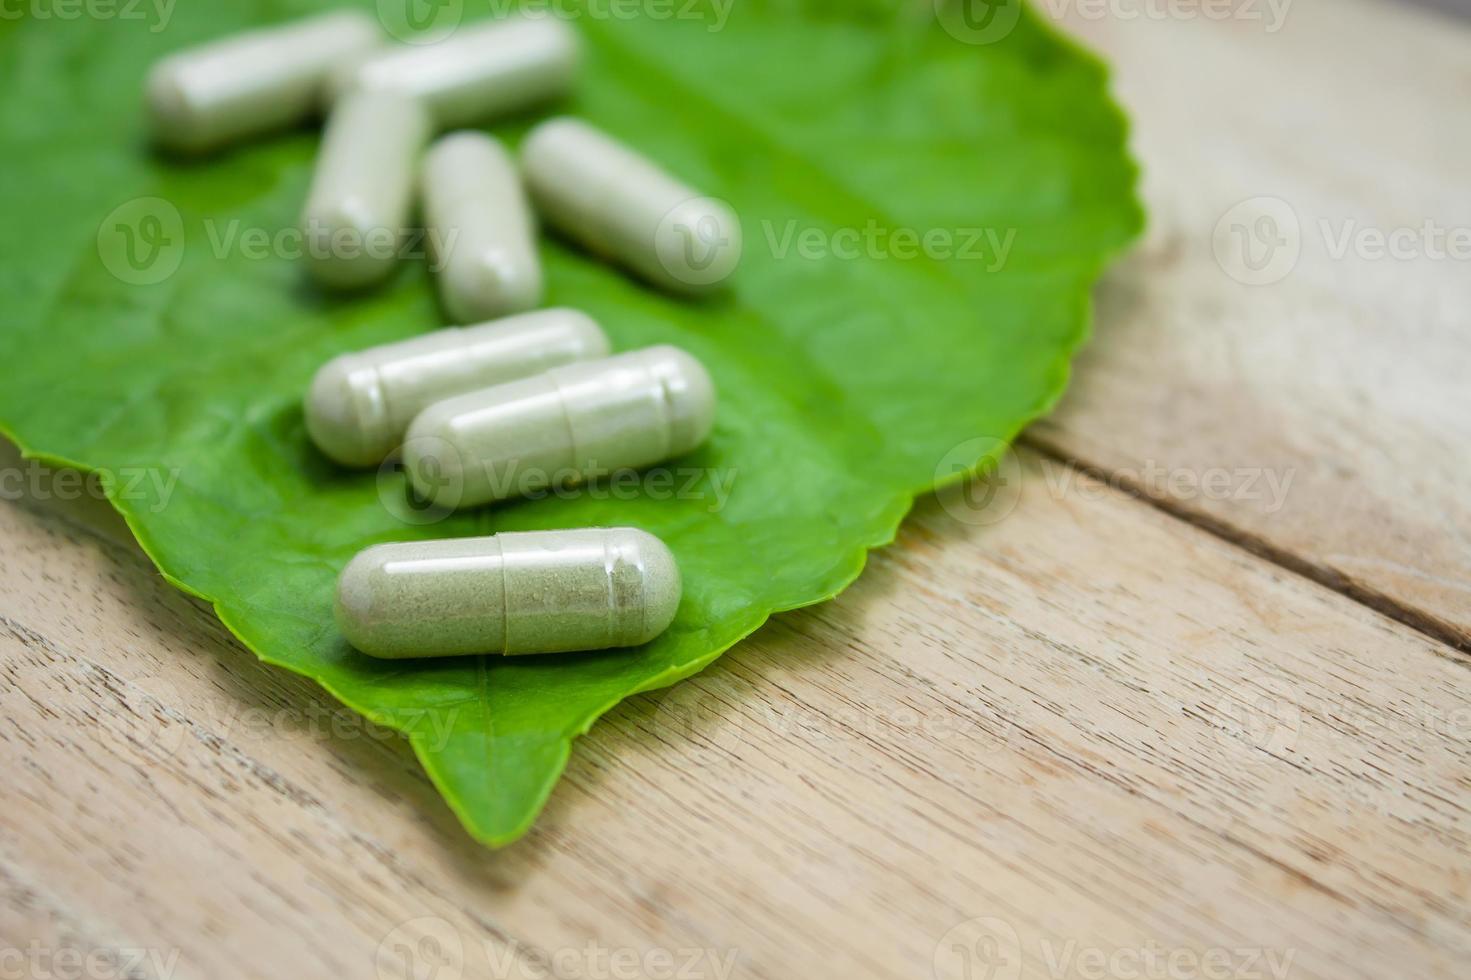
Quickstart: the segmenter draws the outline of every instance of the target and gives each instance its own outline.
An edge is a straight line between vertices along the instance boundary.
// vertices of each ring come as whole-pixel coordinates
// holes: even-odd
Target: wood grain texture
[[[356,976],[475,977],[722,976],[981,977],[988,949],[1004,961],[992,977],[1146,975],[1151,962],[1182,976],[1456,977],[1471,956],[1467,800],[1471,723],[1461,654],[1049,459],[1027,455],[983,509],[953,492],[926,502],[852,590],[833,603],[780,618],[695,681],[624,705],[579,743],[570,771],[532,835],[506,852],[485,852],[466,839],[398,739],[362,724],[302,679],[260,666],[197,604],[165,585],[133,548],[15,505],[0,506],[0,662],[5,670],[0,748],[8,777],[0,823],[0,945],[104,951],[180,977]]]
[[[840,600],[778,619],[690,683],[624,704],[577,744],[569,772],[531,836],[501,853],[478,848],[462,832],[398,737],[361,722],[303,679],[261,666],[204,608],[163,583],[106,505],[0,455],[0,476],[22,473],[26,503],[0,502],[0,975],[34,977],[794,978],[1454,978],[1471,964],[1471,700],[1467,694],[1468,583],[1466,262],[1329,256],[1328,229],[1471,226],[1462,174],[1470,137],[1462,125],[1467,31],[1400,11],[1389,31],[1381,8],[1355,0],[1294,0],[1278,33],[1246,20],[1092,18],[1082,3],[1039,2],[1110,57],[1136,124],[1154,225],[1146,244],[1101,290],[1099,328],[1066,404],[996,487],[923,501],[897,541]],[[1267,197],[1288,204],[1302,254],[1280,280],[1251,287],[1231,226],[1284,215]],[[1112,487],[1053,456],[1099,471]]]
[[[1143,246],[1108,278],[1099,296],[1096,334],[1059,413],[1031,433],[1037,445],[1106,473],[1257,550],[1463,646],[1471,639],[1471,389],[1465,377],[1471,360],[1471,203],[1465,179],[1471,132],[1464,119],[1471,27],[1437,14],[1362,0],[1294,0],[1276,30],[1267,2],[1224,4],[1246,16],[1223,20],[1186,16],[1096,17],[1091,3],[1039,0],[1039,9],[1064,11],[1061,22],[1114,65],[1117,93],[1131,114],[1151,227]],[[1167,9],[1168,5],[1112,0],[1113,7]]]

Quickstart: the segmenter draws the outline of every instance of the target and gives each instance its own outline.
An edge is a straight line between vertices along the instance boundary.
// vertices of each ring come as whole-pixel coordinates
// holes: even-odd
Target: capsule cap
[[[635,557],[639,569],[640,596],[637,605],[640,614],[629,623],[630,630],[622,639],[622,645],[640,645],[651,641],[666,631],[676,615],[682,596],[682,582],[677,562],[669,548],[657,537],[641,530],[626,528],[610,532],[610,550],[616,548]]]
[[[145,83],[145,94],[155,138],[160,144],[176,149],[188,148],[195,144],[206,144],[211,134],[202,133],[197,114],[179,77],[182,69],[177,59],[167,58],[155,64],[150,70]]]
[[[705,441],[713,428],[716,400],[714,385],[706,369],[700,361],[682,349],[669,345],[658,345],[644,350],[643,357],[646,368],[660,383],[665,393],[670,413],[670,455],[678,455],[690,451]]]
[[[487,249],[460,262],[451,263],[441,276],[440,291],[447,313],[456,323],[472,323],[534,309],[540,304],[544,291],[544,282],[539,265],[526,262],[505,250]]]
[[[317,446],[332,459],[346,466],[372,466],[382,461],[396,446],[380,376],[375,366],[358,355],[345,354],[331,360],[316,373],[305,400],[304,411],[308,433]]]

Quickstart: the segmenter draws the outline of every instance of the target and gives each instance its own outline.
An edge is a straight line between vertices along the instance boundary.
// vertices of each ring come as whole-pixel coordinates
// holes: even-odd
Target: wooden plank
[[[1461,646],[1471,640],[1471,388],[1465,380],[1471,352],[1471,196],[1466,193],[1465,161],[1471,158],[1471,128],[1463,125],[1471,31],[1464,23],[1408,6],[1352,0],[1294,0],[1274,33],[1270,3],[1214,5],[1263,19],[1207,20],[1197,4],[1179,4],[1180,16],[1097,17],[1098,4],[1037,0],[1115,66],[1116,91],[1132,117],[1152,226],[1143,247],[1109,277],[1099,296],[1096,338],[1078,365],[1075,384],[1056,417],[1032,431],[1036,444],[1120,479],[1237,540]],[[1167,9],[1123,0],[1107,8]]]
[[[166,586],[132,548],[19,506],[0,505],[1,760],[7,774],[0,818],[0,944],[42,958],[57,947],[144,958],[158,976],[656,976],[847,977],[982,976],[988,950],[1005,960],[991,976],[1452,977],[1470,955],[1467,798],[1471,729],[1463,659],[1410,629],[1049,460],[1028,455],[983,511],[952,494],[927,502],[851,591],[833,603],[780,618],[697,680],[623,706],[579,744],[569,773],[531,837],[504,852],[484,852],[463,835],[400,741],[358,723],[303,680],[259,665],[200,606]]]

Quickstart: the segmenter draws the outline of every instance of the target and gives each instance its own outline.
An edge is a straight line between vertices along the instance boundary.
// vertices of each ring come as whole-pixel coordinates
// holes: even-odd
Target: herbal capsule
[[[667,547],[654,536],[633,528],[588,529],[505,533],[487,537],[376,545],[363,551],[346,566],[338,581],[336,615],[340,630],[354,647],[371,656],[394,659],[483,654],[543,654],[634,646],[653,640],[670,625],[681,599],[681,581],[677,563]]]
[[[308,269],[321,284],[336,288],[362,287],[384,277],[395,264],[410,215],[418,158],[431,133],[426,110],[411,98],[389,92],[360,92],[339,101],[327,121],[303,217]]]
[[[698,194],[642,156],[586,123],[568,117],[542,123],[528,135],[522,148],[522,162],[528,188],[542,218],[591,251],[622,264],[656,285],[681,293],[709,292],[734,273],[743,246],[738,218],[725,203]]]
[[[605,357],[610,349],[605,334],[591,318],[573,309],[559,308],[529,313],[472,327],[443,329],[423,336],[336,357],[318,370],[305,401],[307,431],[322,451],[342,464],[357,466],[375,466],[396,449],[414,417],[431,403],[449,396],[527,376],[573,362]]]
[[[422,198],[430,245],[438,271],[438,283],[442,304],[454,322],[474,322],[532,309],[541,303],[543,282],[535,239],[534,221],[514,161],[498,141],[481,133],[460,132],[442,138],[429,149],[423,165]]]
[[[568,92],[575,77],[579,56],[577,37],[570,26],[554,17],[525,15],[489,21],[460,29],[446,39],[432,44],[402,46],[364,57],[335,71],[331,84],[338,94],[357,89],[386,89],[416,96],[427,105],[438,128],[455,128],[516,112]]]
[[[150,72],[144,90],[155,136],[160,143],[176,149],[205,150],[241,137],[298,123],[314,113],[321,101],[331,71],[380,44],[381,34],[373,18],[358,11],[339,11],[238,35],[171,55],[158,62]]]
[[[691,450],[707,437],[713,422],[715,395],[708,373],[694,357],[672,346],[656,346],[602,360],[564,366],[536,376],[461,395],[432,405],[411,423],[402,458],[417,495],[442,507],[472,506],[624,469],[647,466]]]

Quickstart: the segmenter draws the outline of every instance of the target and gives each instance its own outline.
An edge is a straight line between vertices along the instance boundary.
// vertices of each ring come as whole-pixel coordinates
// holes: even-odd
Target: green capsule
[[[649,466],[691,451],[706,439],[713,425],[717,397],[711,378],[701,363],[690,354],[673,346],[659,345],[607,358],[565,365],[539,374],[439,401],[423,411],[410,425],[403,447],[403,461],[417,496],[444,508],[470,507],[588,479],[600,474]]]
[[[422,164],[421,198],[442,304],[453,323],[472,323],[533,309],[540,305],[545,287],[537,247],[535,222],[513,159],[497,140],[482,133],[464,131],[445,136],[431,146]]]
[[[523,172],[532,200],[546,222],[593,253],[623,265],[654,285],[677,293],[699,295],[722,289],[735,272],[743,250],[739,218],[727,203],[698,193],[644,155],[582,120],[564,117],[543,122],[528,133],[521,147]]]
[[[231,142],[303,122],[322,107],[328,75],[378,46],[382,39],[376,19],[361,11],[341,10],[235,35],[169,55],[152,66],[145,85],[145,100],[155,141],[170,148],[187,151],[213,150]]]
[[[339,98],[360,90],[392,91],[415,97],[427,107],[438,129],[475,125],[510,116],[566,94],[572,87],[581,57],[577,34],[570,25],[558,17],[542,14],[523,14],[464,25],[437,43],[397,45],[374,51],[337,68],[327,85]]]
[[[340,630],[355,648],[373,657],[399,659],[482,654],[525,655],[644,645],[668,629],[681,599],[681,578],[673,555],[658,538],[634,528],[591,528],[558,531],[512,532],[486,537],[375,545],[358,554],[343,571],[338,582],[336,614]]]
[[[431,404],[454,395],[532,375],[574,362],[605,357],[610,343],[597,323],[581,312],[567,308],[553,308],[495,320],[471,327],[442,329],[411,339],[338,356],[318,369],[304,403],[307,428],[318,448],[338,462],[350,466],[374,466],[398,448],[412,419]]]
[[[412,209],[419,157],[430,136],[431,124],[426,109],[414,99],[391,92],[357,92],[336,102],[325,127],[302,219],[307,268],[320,285],[336,289],[358,289],[385,278],[400,259]]]

